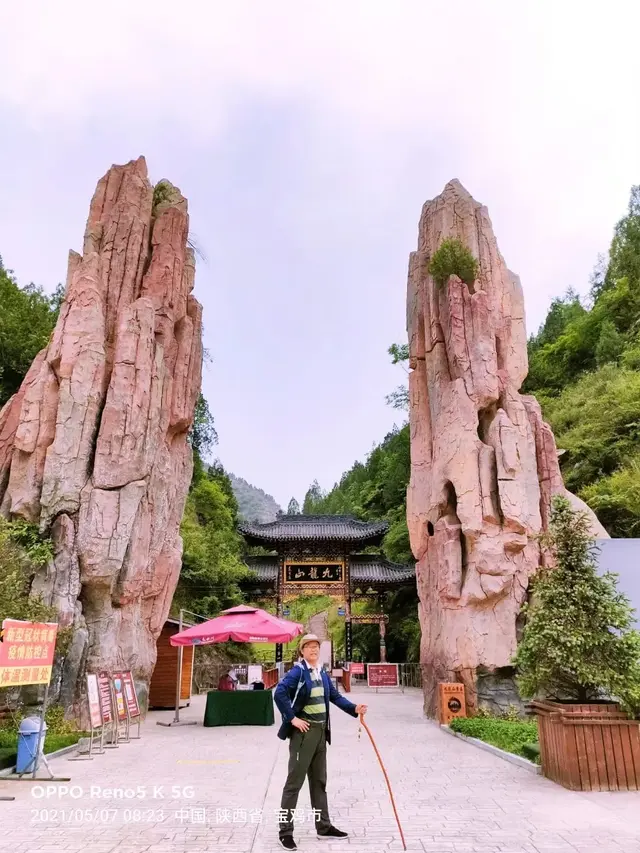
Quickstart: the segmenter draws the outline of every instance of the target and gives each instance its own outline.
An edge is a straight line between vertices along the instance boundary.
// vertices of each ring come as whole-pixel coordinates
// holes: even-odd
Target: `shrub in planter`
[[[640,726],[628,717],[640,713],[640,633],[633,629],[633,610],[627,598],[617,590],[617,578],[610,573],[598,575],[587,519],[583,514],[574,511],[565,497],[556,497],[553,503],[549,534],[546,543],[555,557],[553,567],[541,569],[532,585],[532,600],[525,610],[526,625],[515,659],[519,689],[524,697],[544,696],[552,701],[534,702],[532,707],[540,716],[540,741],[543,772],[568,787],[584,789],[636,789],[640,784]]]

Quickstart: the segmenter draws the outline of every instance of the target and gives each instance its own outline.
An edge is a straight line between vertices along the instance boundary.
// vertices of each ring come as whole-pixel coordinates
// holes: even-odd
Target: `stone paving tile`
[[[184,853],[274,853],[279,850],[276,816],[287,765],[287,746],[276,738],[276,728],[237,727],[205,729],[200,725],[169,729],[154,725],[158,719],[171,719],[171,712],[151,714],[143,727],[143,738],[85,762],[70,762],[64,757],[50,761],[55,774],[72,776],[73,793],[63,794],[59,783],[51,783],[55,794],[38,798],[44,784],[0,782],[0,794],[17,796],[15,803],[0,803],[0,853]],[[417,691],[380,693],[360,691],[356,698],[369,702],[368,720],[390,777],[408,849],[422,853],[640,853],[640,794],[580,794],[566,790],[444,733],[421,716],[421,697]],[[329,802],[334,823],[352,833],[347,842],[319,841],[308,820],[297,828],[296,837],[300,851],[368,853],[403,850],[383,776],[365,731],[358,740],[358,722],[334,708],[332,715],[334,743],[329,749]],[[144,796],[111,800],[95,795],[109,788],[126,788]],[[204,699],[199,696],[180,717],[202,720]],[[298,806],[307,812],[311,809],[306,788]]]

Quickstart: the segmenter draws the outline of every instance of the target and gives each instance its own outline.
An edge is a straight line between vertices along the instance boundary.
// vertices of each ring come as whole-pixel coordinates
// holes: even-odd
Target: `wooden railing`
[[[278,682],[278,670],[274,668],[270,670],[263,670],[263,681],[265,689],[269,689],[275,686]]]

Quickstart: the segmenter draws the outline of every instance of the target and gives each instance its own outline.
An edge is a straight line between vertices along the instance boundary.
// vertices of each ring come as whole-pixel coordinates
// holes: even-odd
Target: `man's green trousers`
[[[281,838],[293,834],[293,817],[292,810],[296,808],[299,794],[306,776],[308,777],[312,809],[320,811],[320,815],[316,822],[316,831],[328,830],[331,825],[328,810],[326,789],[327,775],[326,757],[327,749],[324,724],[311,723],[308,731],[304,733],[295,728],[290,738],[288,776],[282,793],[279,834]]]

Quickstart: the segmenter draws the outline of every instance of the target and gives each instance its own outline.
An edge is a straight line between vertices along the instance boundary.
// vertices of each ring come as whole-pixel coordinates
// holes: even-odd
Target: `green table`
[[[216,690],[208,692],[203,726],[207,727],[231,725],[244,725],[267,726],[274,724],[273,696],[271,690],[223,691]]]

